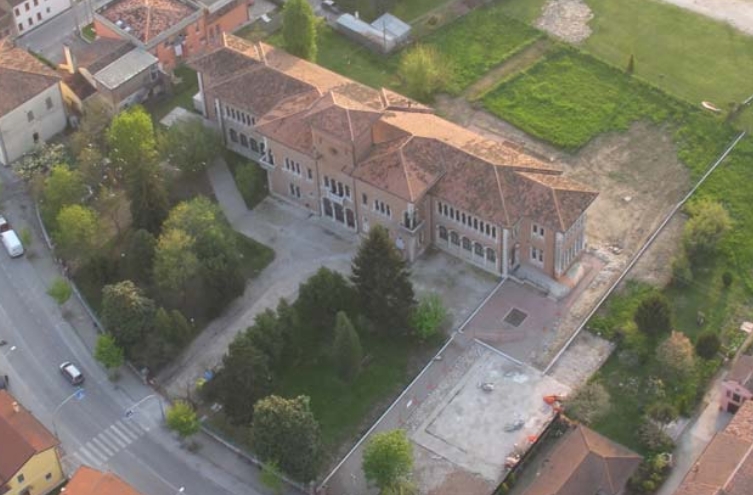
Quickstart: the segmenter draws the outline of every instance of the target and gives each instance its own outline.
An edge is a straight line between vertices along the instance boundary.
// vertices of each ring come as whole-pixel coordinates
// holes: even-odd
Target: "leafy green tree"
[[[283,336],[284,341],[283,350],[283,357],[282,361],[295,365],[300,359],[305,351],[304,344],[304,330],[297,312],[296,307],[288,303],[285,298],[280,298],[276,311],[278,324]]]
[[[42,212],[48,224],[48,228],[54,229],[55,225],[50,225],[49,222],[54,222],[57,215],[64,206],[76,204],[80,203],[86,193],[86,189],[82,179],[79,173],[70,169],[67,165],[55,165],[44,183],[42,202]]]
[[[102,219],[109,220],[116,229],[118,238],[121,235],[123,230],[121,222],[125,207],[128,203],[125,192],[121,190],[112,189],[106,186],[101,186],[96,196],[94,202],[94,208]]]
[[[93,255],[96,245],[96,241],[99,233],[98,218],[92,210],[86,207],[77,204],[63,207],[57,215],[56,220],[57,228],[53,234],[58,252],[67,260],[76,261],[88,259]]]
[[[221,310],[230,301],[243,294],[245,287],[245,281],[241,268],[241,260],[236,239],[236,234],[224,223],[224,219],[218,219],[218,223],[200,233],[196,239],[194,250],[200,265],[200,274],[205,288],[206,298],[210,312]]]
[[[274,368],[278,367],[280,363],[284,344],[284,338],[275,312],[267,308],[264,312],[257,314],[253,325],[247,329],[247,337],[251,343],[268,357],[270,365]]]
[[[590,381],[579,388],[564,402],[566,413],[571,417],[578,420],[584,424],[589,425],[606,415],[611,407],[610,396],[607,390],[601,383],[594,381]]]
[[[409,328],[411,316],[416,304],[409,270],[401,254],[390,239],[387,230],[379,225],[369,230],[369,235],[361,244],[352,266],[352,281],[359,297],[360,307],[365,315],[385,330],[395,334],[405,333]]]
[[[221,137],[215,130],[204,125],[201,119],[191,119],[177,122],[169,128],[160,141],[160,146],[163,157],[183,172],[190,174],[196,174],[205,170],[211,163],[214,158],[219,155],[222,149]]]
[[[48,290],[47,293],[50,296],[57,302],[57,304],[61,305],[68,301],[72,293],[71,287],[66,280],[58,276],[53,282],[53,283]]]
[[[223,366],[211,383],[213,388],[212,393],[224,407],[224,411],[231,422],[237,425],[249,425],[253,417],[254,405],[259,399],[269,394],[272,389],[272,374],[270,370],[268,357],[253,345],[246,335],[240,335],[230,344],[228,352],[223,358]]]
[[[411,327],[419,340],[424,341],[434,337],[446,322],[448,317],[447,311],[443,304],[441,299],[438,294],[432,293],[422,298],[411,318]]]
[[[282,33],[285,47],[288,52],[301,58],[311,61],[315,61],[317,53],[317,24],[316,17],[310,4],[305,0],[290,0],[285,3],[283,10],[283,20]]]
[[[163,177],[157,165],[152,162],[144,162],[130,168],[127,174],[126,187],[126,192],[129,199],[133,227],[137,229],[144,229],[155,235],[159,233],[162,224],[168,214],[169,208],[169,200]]]
[[[146,284],[150,284],[157,241],[153,235],[148,231],[143,229],[139,229],[134,232],[129,239],[126,250],[125,266],[130,279]]]
[[[95,359],[101,363],[108,371],[117,369],[124,364],[124,353],[121,347],[119,347],[114,337],[109,334],[100,334],[96,343],[94,355]]]
[[[118,345],[122,347],[128,356],[136,346],[143,341],[148,332],[152,329],[156,309],[153,301],[143,295],[140,289],[132,281],[126,280],[113,285],[108,285],[103,288],[102,311],[103,323],[107,329],[115,338]]]
[[[691,204],[687,209],[691,216],[685,225],[683,235],[683,242],[690,261],[695,264],[700,263],[715,252],[717,244],[731,228],[732,222],[728,213],[721,203],[706,199]]]
[[[338,312],[336,317],[335,336],[333,346],[333,356],[337,369],[339,375],[343,380],[350,381],[356,377],[360,371],[363,354],[359,337],[345,312]]]
[[[672,331],[669,337],[660,344],[656,351],[657,361],[660,363],[662,372],[669,381],[676,383],[687,381],[691,379],[695,369],[695,362],[694,347],[686,335],[677,331]]]
[[[667,402],[661,401],[653,404],[648,407],[647,412],[648,416],[655,421],[663,425],[669,424],[679,416],[679,412],[675,406]]]
[[[430,101],[436,91],[440,90],[446,78],[446,72],[438,51],[432,46],[418,44],[405,51],[401,57],[398,72],[402,79],[409,94],[421,101]]]
[[[308,482],[315,478],[321,455],[321,438],[319,425],[310,409],[308,397],[300,396],[293,399],[287,399],[272,395],[257,402],[254,408],[254,415],[252,427],[253,448],[264,462],[275,461],[284,472],[299,481]]]
[[[183,440],[197,433],[200,429],[201,424],[193,407],[187,401],[178,400],[169,408],[166,414],[166,421],[168,428],[176,432]]]
[[[153,275],[155,283],[165,298],[169,299],[173,296],[180,300],[184,300],[189,286],[198,273],[199,263],[193,251],[194,239],[184,231],[176,229],[168,229],[159,238],[155,252]]]
[[[346,278],[341,273],[322,267],[312,276],[299,286],[299,296],[295,303],[295,307],[302,323],[312,332],[307,336],[301,336],[306,339],[303,345],[308,345],[312,340],[317,341],[322,338],[325,332],[330,332],[334,328],[336,315],[339,311],[352,312],[356,295]]]
[[[702,358],[708,360],[714,358],[718,353],[721,347],[721,341],[718,335],[714,331],[708,330],[700,334],[695,345],[696,353]]]
[[[400,429],[374,434],[364,449],[363,456],[363,470],[367,481],[374,484],[382,491],[387,490],[409,480],[413,465],[413,456],[412,447],[404,431]]]
[[[77,170],[81,175],[82,179],[86,185],[96,190],[106,182],[110,183],[114,181],[115,177],[108,176],[109,169],[108,164],[99,148],[91,146],[85,146],[76,157]]]
[[[655,335],[667,332],[672,329],[672,316],[669,302],[665,296],[657,292],[653,292],[643,299],[636,309],[633,317],[637,327],[642,332],[649,335]]]
[[[192,237],[197,239],[206,231],[221,224],[226,226],[226,222],[220,208],[204,196],[199,196],[188,201],[184,201],[175,206],[170,212],[164,223],[164,230],[178,229],[184,231]]]
[[[163,308],[159,308],[155,314],[154,327],[155,334],[159,335],[165,342],[177,348],[183,347],[191,340],[194,332],[192,326],[181,312],[177,310],[167,310]]]
[[[639,427],[637,433],[638,440],[647,450],[653,453],[670,452],[674,450],[675,445],[672,439],[656,421],[646,416]]]
[[[111,160],[119,167],[123,169],[127,176],[132,170],[140,168],[147,164],[154,164],[156,160],[156,141],[152,118],[142,106],[134,106],[125,111],[121,112],[114,117],[107,132],[107,142],[109,147]]]

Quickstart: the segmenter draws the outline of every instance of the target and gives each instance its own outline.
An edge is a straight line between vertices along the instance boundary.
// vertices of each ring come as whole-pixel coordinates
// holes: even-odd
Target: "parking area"
[[[455,378],[455,383],[449,390],[441,384],[435,393],[442,397],[438,402],[427,401],[432,407],[421,407],[417,409],[411,422],[410,437],[416,446],[415,479],[422,493],[437,495],[490,493],[504,477],[506,459],[524,453],[553,417],[554,411],[543,399],[548,395],[563,395],[570,391],[569,387],[529,366],[516,363],[475,343],[467,352],[474,357],[464,373],[458,377],[448,373],[448,380]]]

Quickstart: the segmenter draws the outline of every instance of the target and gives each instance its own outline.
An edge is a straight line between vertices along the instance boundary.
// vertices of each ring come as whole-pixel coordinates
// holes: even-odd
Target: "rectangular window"
[[[324,178],[324,183],[325,187],[329,188],[330,183],[329,180],[328,176],[325,175]]]
[[[238,137],[237,133],[234,129],[230,129],[229,134],[230,134],[230,138],[232,142],[237,143],[238,141]]]
[[[30,17],[28,20],[27,18],[27,23],[29,27],[33,26],[33,21]]]
[[[466,224],[466,217],[465,213],[462,213],[461,217],[462,219],[462,223],[465,224]]]
[[[16,16],[20,16],[20,10],[17,8],[15,8],[15,14]]]
[[[444,216],[448,216],[448,208],[446,204],[444,204],[443,207],[443,212]]]
[[[313,180],[313,172],[311,168],[309,168],[311,167],[307,168],[307,177],[309,180]]]
[[[38,6],[38,0],[33,0],[33,3],[35,7]]]
[[[390,206],[388,205],[386,205],[386,213],[388,217],[391,217],[391,213]]]
[[[52,475],[51,473],[48,473],[45,475],[45,479],[48,481],[52,479]]]
[[[349,198],[351,197],[350,190],[349,186],[345,185],[345,196]]]
[[[294,184],[290,183],[289,186],[289,191],[291,196],[295,196],[295,188]]]
[[[732,397],[732,400],[739,403],[741,400],[741,396],[739,394],[735,393],[734,393]]]
[[[449,214],[450,218],[454,218],[455,217],[454,213],[456,212],[454,210],[451,206],[449,209]]]
[[[478,219],[474,217],[473,220],[473,228],[476,230],[478,230]]]
[[[442,206],[441,202],[438,202],[437,205],[438,212],[441,216],[442,212]]]
[[[46,108],[49,110],[53,108],[53,102],[51,98],[52,97],[48,97],[47,99],[46,97]]]
[[[491,233],[491,237],[496,239],[497,235],[496,237],[496,227],[492,227]]]
[[[28,12],[30,10],[30,6],[28,2],[26,2],[25,5],[25,10]]]
[[[19,484],[24,482],[25,480],[25,478],[23,474],[19,474],[17,477],[17,481]]]
[[[22,23],[20,23],[19,22],[18,27],[19,33],[21,30],[22,32],[24,28]]]
[[[364,205],[368,205],[368,198],[366,194],[364,193],[362,193],[362,204]]]
[[[33,111],[28,111],[27,114],[27,120],[28,122],[32,122],[34,119],[34,115]]]

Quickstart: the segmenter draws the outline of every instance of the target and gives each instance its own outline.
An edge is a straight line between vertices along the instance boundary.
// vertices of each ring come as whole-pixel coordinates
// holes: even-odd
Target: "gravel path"
[[[705,16],[726,22],[746,34],[753,36],[753,0],[661,0],[667,3],[673,4],[682,8],[696,12]]]

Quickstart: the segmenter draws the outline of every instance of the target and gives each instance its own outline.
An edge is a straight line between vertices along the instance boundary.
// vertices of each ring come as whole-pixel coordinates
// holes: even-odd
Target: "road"
[[[61,308],[45,292],[59,271],[41,238],[37,236],[26,256],[14,260],[0,250],[0,338],[9,342],[0,348],[0,372],[10,376],[9,391],[52,431],[56,431],[62,443],[64,467],[69,475],[81,464],[115,472],[146,495],[174,495],[182,486],[186,495],[260,495],[265,492],[256,479],[255,468],[239,462],[234,454],[203,439],[199,455],[188,452],[163,425],[160,399],[134,375],[125,371],[121,379],[114,384],[90,354],[97,333],[74,297]],[[20,187],[8,184],[7,168],[0,171],[5,179],[2,210],[13,225],[34,228],[32,204]],[[58,364],[71,360],[82,370],[86,378],[83,398],[70,397],[77,391],[59,373]],[[127,419],[124,412],[132,408],[136,413]],[[236,470],[232,473],[226,471],[226,466]]]
[[[110,2],[112,0],[71,0],[74,2],[71,8],[16,39],[17,44],[43,56],[54,63],[61,63],[64,59],[62,46],[66,39],[74,35],[76,26],[83,27],[92,22],[92,12]]]

